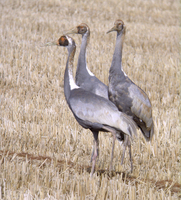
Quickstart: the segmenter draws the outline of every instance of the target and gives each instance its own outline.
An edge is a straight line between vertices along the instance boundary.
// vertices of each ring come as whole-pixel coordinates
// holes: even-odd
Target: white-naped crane
[[[79,54],[76,72],[75,81],[77,85],[86,90],[103,97],[107,99],[108,99],[108,86],[106,85],[102,82],[91,72],[87,66],[86,56],[86,52],[87,46],[89,42],[90,38],[90,29],[88,25],[84,23],[81,23],[81,24],[70,30],[64,33],[67,35],[72,34],[78,34],[82,35],[82,41]]]
[[[122,53],[123,45],[126,29],[125,25],[123,21],[119,19],[115,21],[114,26],[107,33],[114,31],[118,32],[117,33],[116,43],[111,65],[109,72],[109,98],[117,107],[120,111],[126,114],[132,118],[140,129],[147,142],[151,140],[154,133],[154,124],[152,116],[152,106],[150,101],[147,95],[143,90],[130,80],[122,68]],[[128,140],[129,142],[129,137]]]
[[[86,59],[86,51],[90,38],[90,30],[89,26],[85,23],[81,23],[81,24],[70,30],[65,33],[68,34],[78,34],[82,35],[82,41],[79,54],[76,72],[75,81],[77,85],[86,90],[103,97],[109,100],[108,95],[108,87],[102,82],[88,69]],[[124,159],[126,146],[128,146],[129,150],[130,159],[131,167],[131,173],[133,170],[133,166],[131,152],[131,145],[130,141],[128,137],[125,137],[125,133],[120,132],[118,133],[117,134],[117,138],[120,143],[124,141],[123,145],[124,145],[121,163],[122,165]],[[113,140],[116,139],[113,136]],[[114,141],[113,141],[113,145],[114,145]]]
[[[94,145],[92,157],[92,163],[91,176],[92,176],[95,168],[96,160],[98,153],[99,144],[98,143],[98,132],[100,131],[107,132],[111,132],[116,139],[116,133],[121,132],[131,137],[137,134],[137,127],[134,121],[129,117],[125,114],[119,111],[117,107],[110,101],[106,99],[91,92],[85,90],[77,85],[74,80],[73,75],[73,64],[76,47],[74,40],[70,37],[66,35],[62,35],[57,42],[48,43],[44,46],[56,45],[66,47],[68,51],[68,57],[65,70],[64,77],[64,92],[65,98],[69,107],[77,121],[82,127],[86,129],[90,129],[93,134],[94,138]],[[112,170],[112,166],[114,143],[111,154],[111,160],[110,167]]]

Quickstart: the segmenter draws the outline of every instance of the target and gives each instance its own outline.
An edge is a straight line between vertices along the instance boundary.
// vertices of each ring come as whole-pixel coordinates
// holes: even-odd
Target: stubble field
[[[179,120],[180,98],[180,65],[179,60],[180,46],[179,1],[140,1],[115,1],[89,1],[61,0],[18,1],[8,0],[0,2],[0,199],[120,199],[177,199],[181,197],[180,150],[180,124]],[[123,165],[120,164],[121,160],[122,147],[116,142],[113,164],[114,169],[112,173],[108,172],[112,143],[111,133],[100,133],[100,153],[95,172],[92,178],[90,178],[90,162],[93,140],[93,136],[91,132],[80,127],[74,118],[65,101],[63,90],[63,79],[68,50],[60,47],[40,47],[44,43],[56,40],[66,31],[78,25],[83,22],[89,25],[91,32],[91,37],[87,53],[87,61],[89,69],[102,81],[108,85],[108,75],[114,49],[116,33],[106,34],[116,19],[122,19],[127,28],[123,52],[123,67],[128,76],[147,93],[152,103],[155,126],[155,133],[151,144],[147,144],[140,132],[137,138],[133,138],[132,147],[134,171],[131,175],[128,151]],[[74,65],[75,70],[81,41],[81,35],[71,35],[76,40],[77,48]]]

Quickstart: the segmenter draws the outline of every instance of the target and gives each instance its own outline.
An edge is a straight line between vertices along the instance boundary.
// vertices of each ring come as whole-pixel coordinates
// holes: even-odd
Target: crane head
[[[53,42],[49,42],[43,45],[42,46],[42,47],[49,46],[62,46],[66,47],[73,44],[74,43],[75,43],[73,39],[70,37],[66,35],[62,35],[64,36],[61,36],[58,40]]]
[[[118,33],[122,32],[125,33],[125,30],[126,28],[123,21],[119,19],[120,20],[116,20],[113,27],[106,33],[109,33],[113,31],[117,31]]]
[[[69,42],[66,36],[64,35],[62,36],[58,39],[57,44],[59,46],[68,46],[69,44]]]
[[[90,30],[87,24],[83,23],[81,23],[81,24],[70,30],[64,33],[67,34],[79,34],[83,35],[87,33],[90,34]]]

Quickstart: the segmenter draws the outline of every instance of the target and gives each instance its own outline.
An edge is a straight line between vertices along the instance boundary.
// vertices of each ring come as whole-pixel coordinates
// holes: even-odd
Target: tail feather
[[[121,120],[122,120],[127,123],[125,124],[128,125],[124,127],[120,127],[121,130],[126,134],[132,137],[133,135],[137,137],[137,130],[138,128],[135,122],[127,115],[123,113],[121,113]]]
[[[153,123],[150,130],[147,130],[145,126],[139,126],[141,130],[143,135],[147,142],[152,140],[152,138],[154,134],[154,125]]]

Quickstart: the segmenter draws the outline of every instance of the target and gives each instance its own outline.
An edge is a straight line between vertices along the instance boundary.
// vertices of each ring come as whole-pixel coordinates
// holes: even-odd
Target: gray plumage
[[[88,69],[86,59],[86,50],[88,43],[90,39],[90,29],[87,24],[83,23],[79,25],[74,29],[70,29],[72,30],[66,32],[66,34],[81,34],[82,36],[82,41],[79,54],[77,67],[75,79],[76,80],[76,84],[85,90],[89,91],[93,93],[108,99],[108,87],[102,82]]]
[[[140,129],[144,136],[147,141],[151,140],[154,133],[154,125],[152,117],[152,108],[151,103],[148,97],[144,91],[139,87],[132,82],[124,72],[122,68],[122,52],[123,44],[126,28],[123,21],[121,20],[116,20],[114,24],[114,27],[107,32],[116,31],[117,31],[117,37],[116,41],[115,50],[113,56],[112,62],[109,73],[109,98],[118,108],[121,111],[132,117],[132,118],[136,123]]]
[[[77,67],[75,81],[76,79],[76,84],[87,91],[89,91],[93,93],[103,97],[107,99],[109,99],[108,96],[108,87],[103,83],[96,77],[95,77],[93,73],[88,69],[86,59],[86,49],[90,39],[90,29],[88,25],[84,23],[82,23],[75,28],[74,28],[66,32],[66,34],[81,34],[82,36],[82,41],[79,54]],[[123,164],[123,162],[125,154],[125,149],[127,145],[129,149],[129,150],[131,165],[131,171],[133,171],[133,167],[131,155],[131,144],[129,140],[128,142],[125,140],[124,133],[120,132],[117,132],[116,137],[120,143],[121,142],[124,141],[124,147],[121,164]],[[96,138],[97,138],[98,141],[98,132],[93,134],[97,134]],[[115,141],[113,141],[113,147],[111,148],[114,148],[114,145]],[[115,149],[112,149],[112,153],[114,150]],[[113,136],[113,140],[115,139]]]
[[[95,138],[94,143],[94,147],[92,157],[92,164],[91,177],[95,169],[96,158],[98,155],[98,131],[103,131],[105,132],[110,131],[115,138],[118,130],[131,137],[137,134],[137,127],[133,120],[125,114],[120,112],[114,104],[108,100],[102,97],[85,90],[77,86],[74,81],[72,72],[74,56],[76,48],[75,42],[71,37],[67,36],[61,36],[57,43],[58,46],[63,46],[67,47],[68,51],[68,57],[64,77],[64,92],[66,100],[74,116],[80,125],[85,128],[91,130]],[[112,163],[113,153],[112,151],[111,158],[111,165]]]

